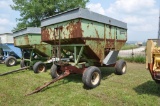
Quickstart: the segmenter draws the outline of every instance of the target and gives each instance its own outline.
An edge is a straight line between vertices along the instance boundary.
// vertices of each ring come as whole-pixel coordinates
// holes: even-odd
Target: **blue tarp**
[[[8,57],[9,54],[8,53],[14,54],[16,58],[21,58],[22,56],[22,54],[20,48],[15,47],[14,44],[10,43],[6,44],[0,44],[0,48],[2,48],[4,52],[4,56],[7,57]]]

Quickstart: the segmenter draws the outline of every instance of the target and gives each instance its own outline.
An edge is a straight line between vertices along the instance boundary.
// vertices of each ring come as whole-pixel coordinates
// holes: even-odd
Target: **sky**
[[[156,39],[158,35],[159,16],[160,0],[89,0],[91,1],[87,3],[87,8],[91,9],[90,10],[110,17],[127,23],[127,27],[128,31],[127,32],[128,37],[128,41],[145,41],[148,39]],[[13,4],[12,0],[0,0],[0,34],[5,33],[11,33],[13,28],[14,27],[15,27],[17,23],[16,19],[19,18],[20,18],[20,13],[17,11],[12,10],[9,6]]]

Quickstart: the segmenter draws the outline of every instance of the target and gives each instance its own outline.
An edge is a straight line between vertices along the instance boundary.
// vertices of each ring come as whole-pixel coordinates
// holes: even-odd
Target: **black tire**
[[[118,75],[120,75],[125,74],[127,69],[127,65],[125,61],[123,60],[118,60],[116,63],[115,69],[115,73]]]
[[[6,66],[10,67],[11,66],[15,66],[17,63],[17,59],[15,57],[11,56],[7,57],[9,58],[6,58],[5,62]]]
[[[54,63],[51,68],[51,75],[52,79],[56,78],[57,77],[62,74],[64,73],[62,72],[64,71],[60,70],[60,66],[56,66]]]
[[[27,66],[24,60],[21,60],[20,65],[21,69],[22,68]]]
[[[34,74],[35,73],[46,72],[46,66],[43,62],[39,61],[40,62],[36,62],[33,67]]]
[[[83,82],[85,86],[89,88],[93,88],[97,87],[100,83],[101,79],[101,72],[99,68],[94,66],[91,66],[87,68],[83,74],[82,79]]]
[[[158,84],[160,84],[160,80],[155,80],[157,79],[153,80]]]

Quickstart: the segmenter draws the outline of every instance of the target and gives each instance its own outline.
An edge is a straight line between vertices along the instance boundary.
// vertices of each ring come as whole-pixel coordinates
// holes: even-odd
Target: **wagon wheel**
[[[125,61],[123,60],[118,60],[116,63],[115,69],[115,73],[119,75],[125,74],[127,69],[127,66]]]
[[[160,80],[155,80],[157,79],[153,80],[158,84],[160,84]]]
[[[53,79],[57,77],[62,74],[64,73],[62,72],[64,71],[60,70],[60,66],[56,66],[54,63],[51,68],[51,75]]]
[[[33,67],[34,73],[46,72],[46,66],[43,62],[39,61],[40,62],[36,62]]]
[[[29,66],[29,62],[25,61],[26,60],[21,60],[20,63],[20,67],[23,68]]]
[[[9,56],[5,61],[6,66],[9,66],[7,67],[12,66],[16,65],[17,61],[15,57],[11,56]]]
[[[99,68],[94,66],[90,66],[90,67],[86,69],[84,73],[83,72],[82,80],[85,86],[90,87],[88,88],[93,88],[97,87],[100,83],[101,79],[101,72]]]

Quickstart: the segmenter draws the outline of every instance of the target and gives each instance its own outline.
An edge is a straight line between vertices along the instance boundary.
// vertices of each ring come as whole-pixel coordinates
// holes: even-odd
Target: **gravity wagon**
[[[22,52],[22,56],[20,64],[21,68],[28,66],[30,66],[30,68],[33,68],[34,72],[37,73],[46,71],[46,64],[52,63],[47,61],[47,60],[51,59],[52,53],[52,46],[46,43],[41,42],[41,32],[40,28],[34,27],[29,27],[15,32],[13,32],[14,40],[14,45],[19,48],[20,48]]]
[[[126,73],[127,66],[125,60],[118,60],[117,62],[117,57],[120,49],[124,45],[127,40],[127,24],[123,22],[117,20],[91,11],[87,9],[79,8],[71,10],[46,18],[41,21],[41,37],[42,41],[47,43],[53,45],[53,52],[55,59],[54,63],[51,68],[51,74],[52,78],[56,78],[60,77],[60,80],[64,76],[74,73],[78,74],[82,74],[82,80],[85,85],[90,88],[93,88],[99,85],[101,80],[101,70],[97,67],[108,67],[112,66],[115,67],[115,72],[120,75]]]

